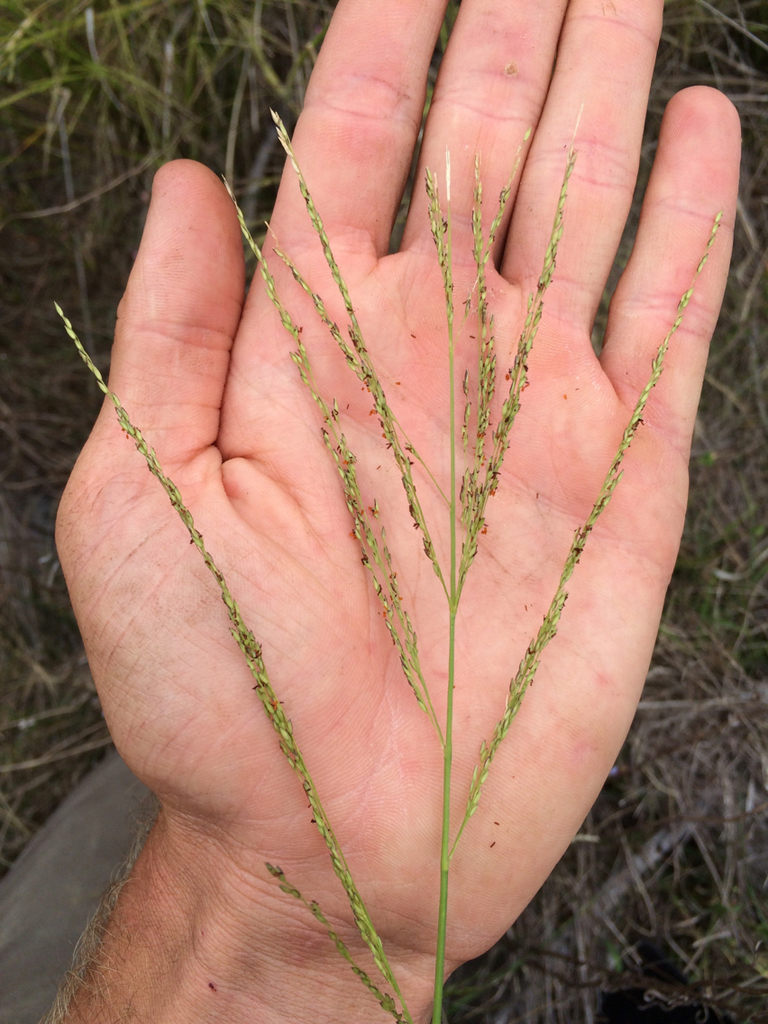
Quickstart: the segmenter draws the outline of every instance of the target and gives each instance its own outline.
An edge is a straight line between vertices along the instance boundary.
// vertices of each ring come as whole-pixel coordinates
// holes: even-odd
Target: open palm
[[[445,151],[452,152],[451,202],[457,311],[473,283],[471,216],[475,153],[480,157],[486,231],[528,125],[533,125],[488,275],[502,390],[546,249],[571,136],[578,152],[558,260],[498,492],[487,506],[488,527],[461,600],[457,626],[454,728],[454,820],[460,821],[478,751],[503,711],[508,684],[552,597],[573,533],[589,511],[720,209],[725,210],[722,230],[626,461],[624,477],[574,576],[563,620],[457,850],[451,885],[448,956],[452,966],[487,949],[533,896],[579,827],[627,732],[644,679],[684,519],[689,445],[702,374],[728,262],[738,156],[738,124],[728,101],[706,89],[679,94],[668,109],[634,251],[613,300],[602,355],[592,352],[591,329],[630,206],[663,3],[657,0],[616,8],[585,0],[516,5],[464,1],[440,74],[420,151],[417,184],[428,167],[438,172],[445,204]],[[404,679],[356,540],[335,467],[321,439],[321,418],[290,357],[292,344],[262,287],[254,285],[243,308],[244,278],[237,217],[222,185],[201,165],[178,161],[159,172],[140,252],[119,314],[110,383],[175,481],[264,651],[266,665],[371,915],[395,958],[426,974],[434,952],[443,761],[440,742]],[[109,726],[127,763],[161,798],[166,827],[217,837],[240,872],[271,885],[262,863],[270,860],[338,922],[351,920],[299,782],[281,758],[212,582],[163,495],[105,408],[72,476],[59,516],[60,551]],[[447,570],[449,451],[449,382],[444,297],[423,194],[416,188],[399,253],[387,255],[390,234],[417,140],[428,66],[445,5],[433,2],[390,5],[350,0],[338,4],[293,141],[392,409],[434,478],[417,461],[413,470],[438,557]],[[366,393],[268,241],[264,247],[284,301],[301,331],[321,393],[339,404],[341,428],[355,453],[364,504],[379,507],[403,599],[418,633],[422,666],[440,721],[446,702],[448,614],[445,596],[414,529],[399,476]],[[343,327],[344,311],[289,166],[275,208],[271,232]],[[471,316],[456,339],[457,380],[477,372],[476,333]]]

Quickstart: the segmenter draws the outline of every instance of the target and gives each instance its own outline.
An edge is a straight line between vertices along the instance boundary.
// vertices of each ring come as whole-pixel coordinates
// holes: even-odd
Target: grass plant
[[[441,584],[447,604],[447,672],[445,721],[439,722],[419,660],[417,635],[403,605],[385,534],[386,509],[365,506],[357,480],[356,457],[342,432],[338,404],[319,393],[301,332],[281,298],[261,247],[253,238],[235,201],[242,232],[256,259],[269,296],[296,347],[291,355],[322,416],[322,438],[337,468],[356,538],[404,672],[420,708],[430,716],[444,760],[433,1024],[442,1020],[450,862],[463,832],[477,807],[493,758],[508,733],[547,646],[556,635],[567,597],[567,586],[591,534],[621,478],[621,464],[639,426],[652,389],[659,380],[670,341],[680,326],[722,219],[719,213],[689,289],[681,296],[675,319],[652,361],[650,378],[641,393],[588,518],[575,532],[553,598],[510,683],[505,709],[489,741],[482,741],[463,818],[457,828],[451,818],[452,755],[456,620],[462,591],[477,550],[488,500],[502,484],[502,466],[528,374],[527,363],[542,315],[544,298],[553,276],[576,152],[570,148],[550,237],[536,291],[532,292],[497,425],[491,426],[491,400],[496,389],[493,320],[488,308],[485,269],[512,185],[504,188],[487,239],[482,235],[482,188],[478,158],[475,162],[473,229],[476,278],[464,304],[465,319],[475,313],[478,321],[477,410],[473,418],[467,384],[469,368],[461,368],[465,406],[462,421],[462,451],[457,451],[456,323],[451,226],[450,153],[446,155],[444,208],[436,175],[428,170],[426,180],[430,224],[444,287],[449,381],[450,482],[447,495],[439,489],[449,521],[450,564],[441,565],[411,470],[412,457],[427,465],[396,422],[355,314],[354,306],[322,221],[281,119],[273,113],[280,141],[295,172],[308,214],[348,317],[349,342],[287,253],[277,252],[298,283],[313,300],[318,315],[339,346],[348,365],[368,391],[387,446],[399,470],[412,522],[422,536],[423,549]],[[65,328],[104,394],[113,402],[119,423],[162,486],[219,587],[231,621],[231,631],[255,680],[254,688],[278,737],[280,749],[301,781],[335,873],[344,888],[356,924],[378,970],[399,1001],[382,991],[352,956],[314,901],[308,901],[277,866],[266,865],[284,892],[305,903],[368,990],[397,1022],[413,1023],[378,933],[357,887],[281,703],[270,682],[261,645],[246,624],[224,576],[208,550],[177,487],[161,468],[155,453],[103,377],[57,303]]]
[[[616,983],[637,936],[657,936],[714,1006],[741,1024],[764,1019],[768,988],[764,881],[768,867],[767,762],[768,603],[765,510],[768,500],[768,355],[765,344],[768,303],[764,254],[768,245],[766,190],[768,66],[766,0],[667,0],[641,164],[640,195],[648,171],[663,108],[673,92],[693,84],[713,84],[733,98],[743,118],[744,156],[733,266],[707,372],[694,438],[688,520],[654,657],[634,726],[600,797],[575,841],[542,890],[497,947],[453,977],[444,995],[450,1024],[587,1024],[594,1021],[599,989]],[[0,9],[0,428],[0,752],[0,872],[6,870],[34,833],[110,743],[64,587],[52,539],[55,503],[94,419],[99,391],[87,396],[47,300],[55,294],[84,331],[87,304],[98,363],[107,367],[115,312],[140,236],[153,169],[167,157],[193,156],[228,174],[253,233],[271,209],[280,168],[268,110],[277,107],[288,125],[296,112],[333,4],[324,0],[270,0],[251,6],[235,0],[136,0],[123,4],[93,3],[90,36],[86,3],[44,5],[12,0]],[[427,83],[430,93],[458,4],[451,2]],[[638,216],[636,203],[607,293],[628,253]],[[71,258],[74,234],[81,238],[85,290]],[[74,186],[74,203],[64,192],[67,172]],[[597,346],[608,302],[595,325]]]

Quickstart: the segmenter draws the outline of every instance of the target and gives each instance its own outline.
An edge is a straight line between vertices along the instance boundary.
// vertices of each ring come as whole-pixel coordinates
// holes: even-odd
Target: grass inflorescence
[[[552,280],[576,152],[569,151],[549,242],[535,292],[529,298],[527,311],[497,424],[492,423],[491,404],[498,385],[493,318],[488,306],[486,268],[512,186],[504,188],[487,237],[482,234],[482,187],[478,160],[476,165],[473,219],[475,280],[463,307],[465,320],[475,310],[478,320],[477,390],[474,416],[468,388],[469,368],[463,374],[462,452],[457,451],[455,337],[456,327],[450,209],[450,156],[446,154],[446,205],[443,209],[436,175],[428,171],[426,183],[430,224],[442,277],[446,312],[450,406],[450,484],[446,495],[393,415],[322,221],[280,118],[274,115],[279,138],[296,173],[307,211],[348,318],[346,335],[328,313],[326,303],[310,286],[286,252],[275,250],[296,281],[311,298],[317,314],[368,393],[388,448],[398,468],[413,524],[421,532],[423,548],[445,593],[448,619],[446,720],[438,719],[420,663],[416,631],[404,603],[386,537],[386,509],[364,504],[357,478],[356,457],[340,427],[337,401],[320,394],[301,332],[281,298],[261,247],[253,238],[231,191],[244,237],[256,257],[265,288],[296,348],[290,355],[322,416],[321,436],[336,467],[357,541],[405,676],[421,709],[429,716],[442,749],[444,763],[439,898],[433,1021],[438,1024],[442,1014],[448,886],[451,858],[477,806],[495,754],[508,733],[547,647],[557,632],[567,597],[567,586],[595,526],[621,479],[621,464],[640,424],[649,395],[660,377],[670,340],[679,327],[720,225],[718,215],[692,283],[679,302],[677,316],[652,361],[651,376],[640,395],[588,518],[575,532],[553,599],[510,682],[506,705],[490,739],[482,742],[463,818],[457,829],[450,816],[452,757],[455,624],[462,591],[478,548],[488,502],[501,484],[504,459],[527,379],[529,358],[541,319],[545,294]],[[381,990],[354,959],[315,901],[307,900],[277,866],[266,865],[286,893],[304,902],[367,989],[397,1021],[412,1022],[374,923],[365,906],[303,758],[291,724],[269,680],[261,646],[245,622],[223,574],[210,554],[176,485],[164,473],[155,454],[105,381],[58,305],[66,329],[104,394],[113,402],[119,422],[167,494],[219,588],[231,622],[231,631],[255,680],[254,688],[278,737],[280,749],[300,779],[335,872],[345,890],[356,925],[381,975],[399,999]],[[423,465],[446,505],[450,526],[450,565],[440,563],[411,469],[414,458]],[[461,458],[468,464],[459,472]]]

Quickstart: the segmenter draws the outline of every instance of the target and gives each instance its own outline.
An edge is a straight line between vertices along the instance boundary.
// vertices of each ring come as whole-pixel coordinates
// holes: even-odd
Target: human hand
[[[591,350],[591,327],[629,210],[663,5],[656,0],[617,9],[585,0],[520,9],[464,1],[440,72],[417,169],[442,171],[449,146],[457,305],[473,279],[470,218],[476,152],[487,198],[499,195],[527,126],[535,126],[488,275],[500,367],[509,365],[541,267],[571,137],[578,151],[558,259],[501,482],[459,610],[454,722],[454,820],[460,819],[478,749],[502,713],[509,680],[554,591],[574,529],[588,512],[721,207],[724,224],[625,464],[625,475],[577,570],[560,626],[453,860],[447,949],[449,968],[483,951],[508,927],[542,883],[584,819],[627,732],[644,679],[685,515],[688,449],[706,355],[724,284],[738,170],[738,123],[729,101],[709,90],[688,90],[669,104],[633,256],[616,291],[601,359]],[[416,1020],[428,1008],[436,925],[443,752],[403,677],[359,553],[336,472],[321,439],[317,412],[289,357],[291,343],[258,282],[243,307],[243,264],[235,213],[221,184],[201,166],[179,161],[159,171],[141,249],[119,312],[110,383],[174,479],[263,649],[267,668]],[[110,729],[127,763],[161,798],[163,809],[143,862],[145,898],[164,893],[152,922],[182,940],[192,927],[201,985],[191,996],[184,966],[166,1006],[210,1014],[246,1015],[254,999],[275,999],[275,1019],[299,1019],[304,998],[317,1019],[384,1019],[356,982],[309,915],[276,889],[262,865],[275,862],[308,898],[316,899],[354,950],[360,943],[299,784],[280,756],[212,583],[161,491],[120,434],[107,405],[73,473],[59,516],[60,554]],[[448,469],[448,381],[442,286],[419,183],[398,254],[387,255],[390,232],[417,140],[429,63],[445,5],[434,2],[394,6],[351,0],[338,4],[293,141],[394,412],[442,485]],[[380,505],[438,717],[444,713],[448,616],[440,586],[422,552],[369,402],[304,297],[272,258],[279,286],[299,325],[322,392],[337,399],[368,503]],[[344,314],[289,167],[271,221],[274,235],[342,324]],[[424,477],[419,491],[440,557],[447,556],[446,505]],[[325,1010],[309,983],[303,995],[285,986],[295,967],[322,981],[336,1004]],[[263,958],[283,981],[279,997],[263,995]],[[149,1000],[126,965],[119,996]],[[475,366],[473,343],[465,331],[458,341],[457,366]]]

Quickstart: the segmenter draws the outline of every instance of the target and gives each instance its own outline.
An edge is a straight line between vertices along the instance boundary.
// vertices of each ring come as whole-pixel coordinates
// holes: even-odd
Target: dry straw
[[[482,189],[479,164],[476,160],[472,224],[475,281],[464,304],[464,322],[474,312],[478,319],[477,390],[470,399],[468,367],[463,377],[461,430],[457,432],[455,345],[456,334],[450,210],[450,158],[446,158],[446,204],[443,210],[436,176],[428,171],[426,182],[430,224],[442,276],[446,310],[450,407],[450,486],[445,495],[392,412],[356,316],[351,296],[335,259],[330,242],[281,120],[273,114],[280,140],[295,171],[308,213],[349,320],[345,334],[329,315],[323,299],[315,293],[286,253],[275,250],[303,290],[311,297],[318,316],[340,348],[346,362],[371,395],[372,408],[401,477],[409,511],[446,598],[448,617],[448,677],[445,721],[439,722],[420,663],[417,635],[402,596],[386,537],[386,509],[364,504],[357,478],[356,457],[340,427],[339,406],[319,392],[301,333],[281,299],[272,274],[230,190],[245,239],[255,255],[268,294],[295,346],[292,357],[322,416],[322,437],[336,467],[361,553],[407,681],[420,708],[429,716],[444,755],[443,798],[433,1024],[441,1022],[448,887],[451,859],[464,830],[475,812],[494,757],[507,733],[538,668],[544,650],[556,634],[567,596],[567,586],[591,533],[621,479],[621,463],[639,427],[649,395],[659,379],[670,340],[679,327],[716,235],[722,215],[718,215],[689,289],[681,297],[674,322],[653,358],[650,377],[639,397],[588,518],[576,531],[550,606],[510,682],[505,707],[490,739],[482,742],[465,812],[457,829],[449,814],[452,776],[452,704],[456,615],[465,581],[476,554],[488,502],[501,483],[504,458],[527,379],[528,360],[542,316],[544,296],[552,280],[561,235],[568,188],[577,155],[569,150],[553,226],[536,289],[530,300],[497,424],[491,423],[491,406],[497,385],[494,322],[488,306],[486,268],[511,190],[511,181],[501,193],[498,208],[486,237],[482,233]],[[178,488],[164,473],[155,454],[103,378],[58,305],[66,330],[104,393],[112,400],[120,423],[164,489],[220,589],[231,623],[231,631],[255,680],[254,688],[277,734],[280,749],[300,779],[335,872],[345,891],[356,924],[390,993],[382,990],[353,958],[316,903],[306,899],[277,866],[266,865],[283,890],[306,905],[371,994],[396,1021],[413,1023],[377,931],[359,892],[303,758],[291,724],[269,680],[261,646],[247,626],[223,574],[208,551]],[[445,502],[450,525],[450,565],[440,563],[412,472],[413,461],[420,462]],[[457,465],[462,456],[468,464],[459,477]],[[461,434],[463,452],[457,452],[456,437]],[[518,151],[513,177],[521,159]]]

